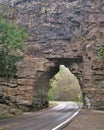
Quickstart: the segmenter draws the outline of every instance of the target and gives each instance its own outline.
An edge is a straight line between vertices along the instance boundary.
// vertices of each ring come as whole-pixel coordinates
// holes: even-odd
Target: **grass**
[[[8,115],[4,114],[0,114],[0,120],[3,119],[8,119],[14,117],[13,115],[6,114]]]
[[[49,108],[50,108],[54,107],[58,105],[57,103],[53,101],[49,101]]]

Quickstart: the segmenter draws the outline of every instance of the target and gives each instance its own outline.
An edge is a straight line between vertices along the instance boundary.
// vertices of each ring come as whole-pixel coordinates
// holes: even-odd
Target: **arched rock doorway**
[[[82,93],[81,88],[79,84],[79,82],[77,78],[74,74],[72,74],[70,70],[63,65],[60,65],[59,68],[59,72],[53,76],[49,83],[50,88],[48,92],[48,100],[51,101],[69,101],[82,102]]]
[[[83,80],[82,82],[83,78],[82,72],[83,70],[83,61],[82,57],[78,57],[76,58],[53,58],[47,59],[52,63],[53,61],[54,65],[50,67],[49,67],[42,71],[41,71],[39,75],[36,83],[34,87],[33,103],[33,107],[37,109],[39,109],[44,108],[48,106],[48,102],[47,97],[50,86],[49,88],[49,80],[59,71],[59,67],[60,65],[64,65],[68,68],[69,68],[72,73],[76,76],[79,81],[79,83],[82,89],[83,85]]]

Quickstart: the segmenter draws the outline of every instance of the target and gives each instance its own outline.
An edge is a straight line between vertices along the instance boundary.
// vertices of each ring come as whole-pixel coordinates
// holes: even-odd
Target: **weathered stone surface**
[[[9,15],[7,18],[10,20],[16,21],[17,25],[21,26],[23,25],[26,27],[30,37],[28,39],[25,44],[26,44],[27,48],[24,59],[17,64],[18,68],[17,77],[13,82],[7,81],[4,79],[0,78],[0,103],[3,103],[20,108],[20,109],[28,111],[32,109],[39,109],[48,106],[47,99],[47,93],[49,89],[49,79],[58,72],[58,67],[62,64],[69,68],[72,73],[76,75],[79,81],[83,94],[89,98],[91,102],[91,107],[97,109],[104,109],[103,101],[104,99],[103,95],[104,89],[104,59],[98,59],[97,54],[95,48],[104,43],[104,1],[102,0],[57,0],[27,0],[23,1],[22,0],[13,2],[13,0],[11,4],[17,10],[15,17],[9,19]]]
[[[5,115],[9,114],[14,115],[20,115],[24,112],[23,111],[16,108],[12,108],[9,106],[4,104],[0,104],[0,114]]]

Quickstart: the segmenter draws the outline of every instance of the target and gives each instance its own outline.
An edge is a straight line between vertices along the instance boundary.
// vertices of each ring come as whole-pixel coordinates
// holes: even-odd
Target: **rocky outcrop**
[[[84,64],[85,62],[84,69],[84,82],[86,83],[84,87],[83,88],[84,92],[87,94],[91,101],[92,107],[96,109],[104,109],[104,95],[103,97],[104,89],[104,58],[101,59],[97,57],[96,50],[95,48],[101,46],[99,45],[104,45],[104,36],[103,21],[104,23],[103,15],[104,11],[103,9],[104,5],[104,1],[103,0],[99,1],[94,0],[94,1],[89,0],[87,1],[83,1],[83,20],[83,24],[82,29],[83,27],[82,35],[84,38],[85,42],[86,54],[86,58],[84,58]]]
[[[39,109],[48,106],[47,97],[47,93],[49,89],[49,79],[58,72],[58,67],[62,64],[69,68],[72,73],[76,75],[79,81],[80,85],[82,89],[83,96],[86,95],[90,100],[91,104],[91,108],[98,109],[104,109],[104,59],[98,59],[97,56],[96,49],[94,49],[104,43],[104,20],[103,16],[104,12],[104,1],[88,0],[47,0],[28,0],[22,1],[15,1],[15,3],[12,2],[11,6],[15,9],[15,13],[11,19],[16,22],[20,27],[24,25],[27,29],[29,36],[28,40],[25,42],[27,49],[25,53],[25,57],[22,61],[17,64],[18,68],[17,79],[12,83],[5,81],[0,81],[1,90],[0,94],[1,100],[0,98],[0,103],[4,103],[10,106],[14,106],[18,108],[23,110],[28,111],[32,109]]]

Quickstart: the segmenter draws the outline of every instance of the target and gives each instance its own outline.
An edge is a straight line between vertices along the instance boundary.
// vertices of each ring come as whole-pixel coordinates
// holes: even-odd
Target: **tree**
[[[16,64],[21,58],[21,57],[18,53],[18,51],[24,49],[24,47],[23,43],[26,38],[27,38],[28,34],[26,33],[24,28],[23,27],[19,28],[15,25],[6,21],[3,19],[3,15],[1,13],[0,16],[0,77],[6,77],[8,78],[15,77],[15,75],[17,71]]]
[[[82,101],[82,94],[78,79],[77,78],[74,74],[72,74],[70,70],[63,65],[60,65],[59,70],[59,72],[51,78],[49,84],[50,88],[48,94],[48,100],[63,101]]]

